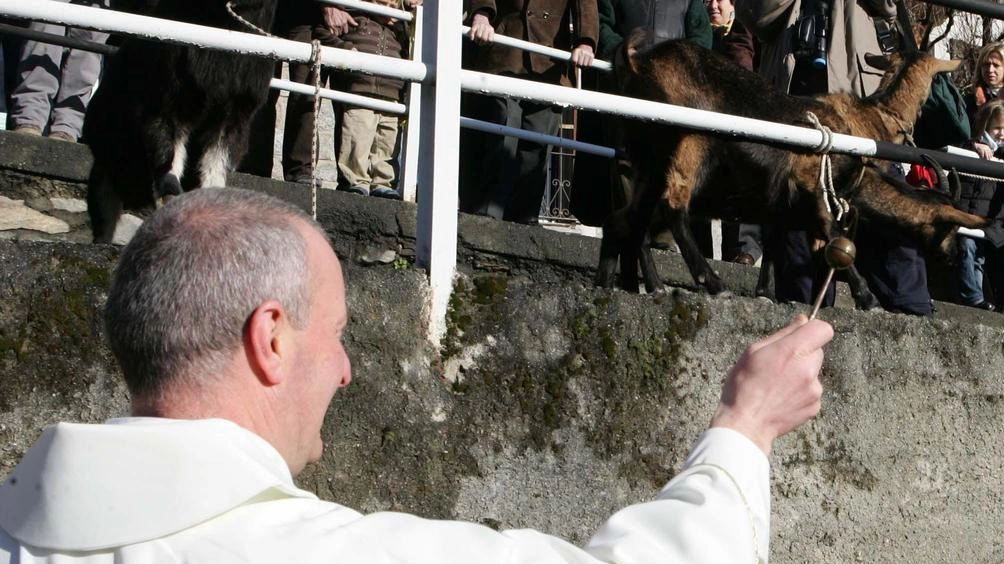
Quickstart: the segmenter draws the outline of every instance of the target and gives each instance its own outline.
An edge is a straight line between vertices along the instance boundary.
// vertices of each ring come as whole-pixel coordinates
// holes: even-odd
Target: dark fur
[[[221,185],[245,149],[247,126],[257,108],[266,100],[275,62],[269,59],[128,38],[108,63],[100,88],[91,100],[82,132],[95,157],[88,186],[88,210],[95,242],[109,242],[122,209],[135,209],[155,204],[159,199],[210,184]],[[161,0],[152,16],[244,32],[251,31],[226,12],[226,0]],[[271,30],[278,0],[245,0],[234,2],[234,11],[259,28]],[[175,161],[175,147],[182,142],[188,152],[182,168]]]
[[[612,287],[618,256],[621,262],[621,286],[628,290],[637,290],[639,263],[647,290],[652,291],[662,287],[644,239],[654,210],[659,204],[668,207],[667,220],[694,280],[713,295],[725,289],[700,252],[689,227],[690,216],[778,224],[790,229],[804,229],[820,243],[839,233],[817,187],[820,156],[812,152],[743,141],[650,122],[625,120],[627,150],[636,170],[635,189],[630,205],[612,215],[605,226],[597,282]],[[627,40],[624,92],[628,96],[757,119],[809,127],[805,114],[811,111],[834,132],[900,143],[906,138],[928,93],[933,73],[949,70],[953,64],[918,55],[900,63],[897,72],[890,72],[878,94],[862,99],[846,93],[813,97],[794,97],[779,92],[760,76],[739,67],[719,55],[686,41],[668,41],[640,55],[634,47],[643,37],[636,33]],[[833,180],[839,195],[856,207],[862,216],[877,217],[910,230],[931,247],[946,249],[957,226],[980,227],[986,220],[956,211],[947,200],[934,201],[890,182],[873,167],[865,167],[861,158],[832,154]],[[859,275],[851,285],[860,306],[876,303]]]

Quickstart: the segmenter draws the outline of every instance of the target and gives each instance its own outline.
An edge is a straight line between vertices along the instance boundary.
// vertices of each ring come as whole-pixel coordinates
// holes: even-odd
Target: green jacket
[[[600,27],[599,33],[598,58],[611,61],[624,38],[633,30],[640,27],[653,31],[657,42],[670,39],[686,38],[706,48],[711,49],[713,35],[706,7],[702,0],[598,0],[597,5]]]

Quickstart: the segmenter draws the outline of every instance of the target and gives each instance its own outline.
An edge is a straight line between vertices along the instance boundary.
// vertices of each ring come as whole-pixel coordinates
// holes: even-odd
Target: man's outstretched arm
[[[790,325],[748,347],[727,376],[718,408],[708,429],[695,444],[682,470],[652,502],[631,506],[617,513],[595,534],[587,549],[602,560],[616,562],[646,562],[658,555],[661,562],[767,562],[768,554],[770,499],[768,456],[774,440],[814,417],[819,411],[822,388],[817,377],[823,361],[822,347],[832,339],[833,331],[827,323],[818,320],[808,321],[800,314]]]

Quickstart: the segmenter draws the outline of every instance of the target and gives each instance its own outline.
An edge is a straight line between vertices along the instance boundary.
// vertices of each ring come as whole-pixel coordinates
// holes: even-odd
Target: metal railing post
[[[417,194],[418,162],[418,154],[421,135],[421,108],[422,84],[418,82],[409,83],[406,102],[407,106],[407,127],[404,132],[402,166],[402,171],[399,188],[405,201],[415,202]],[[413,26],[414,38],[412,48],[412,60],[421,61],[423,46],[423,23],[425,19],[424,6],[419,6],[416,10]]]
[[[434,79],[421,89],[420,141],[418,145],[417,265],[428,269],[430,289],[430,315],[429,338],[436,345],[446,332],[446,316],[456,268],[458,189],[459,120],[461,57],[461,36],[455,32],[463,22],[461,0],[433,0],[426,3],[422,26],[422,61]]]

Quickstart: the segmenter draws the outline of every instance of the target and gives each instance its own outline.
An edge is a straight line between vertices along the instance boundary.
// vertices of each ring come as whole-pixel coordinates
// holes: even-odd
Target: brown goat
[[[813,152],[739,140],[652,122],[624,120],[627,149],[635,169],[635,189],[629,205],[611,215],[605,225],[597,281],[601,286],[612,287],[618,256],[622,289],[637,292],[639,264],[647,291],[654,291],[662,286],[645,241],[653,210],[663,201],[668,209],[667,221],[694,280],[712,294],[722,293],[725,285],[703,257],[689,228],[690,216],[778,224],[790,229],[806,230],[815,240],[824,242],[840,232],[826,207],[818,182],[821,156]],[[936,73],[957,69],[957,61],[942,61],[920,53],[907,55],[895,71],[888,72],[878,93],[863,99],[847,92],[813,97],[794,97],[780,92],[757,74],[742,69],[717,54],[686,41],[667,41],[640,55],[636,47],[645,35],[637,32],[626,41],[624,92],[628,96],[727,114],[809,127],[808,111],[836,133],[901,143],[907,140]],[[909,231],[931,248],[950,253],[958,226],[982,227],[987,220],[955,210],[948,198],[933,192],[923,194],[887,177],[858,157],[832,154],[833,184],[839,196],[851,203],[863,217],[892,223]],[[877,304],[861,277],[854,272],[850,283],[859,308]]]

